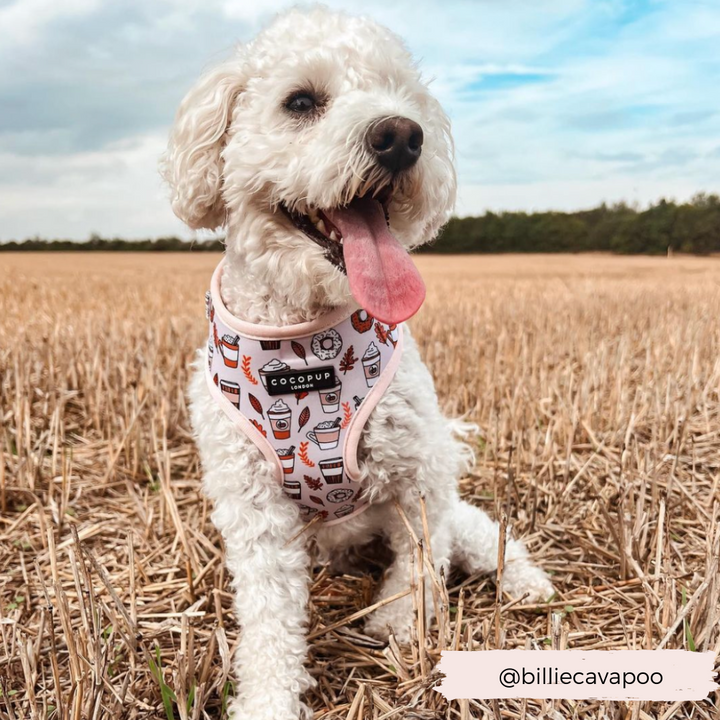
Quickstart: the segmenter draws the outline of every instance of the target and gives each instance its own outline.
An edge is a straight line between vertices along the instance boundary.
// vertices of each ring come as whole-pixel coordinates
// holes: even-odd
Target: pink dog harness
[[[209,336],[207,351],[207,378],[212,395],[226,414],[275,466],[285,493],[298,504],[303,518],[308,520],[319,514],[325,524],[335,524],[360,513],[367,508],[358,481],[357,447],[364,425],[395,374],[402,354],[402,326],[383,324],[363,310],[351,307],[339,308],[314,321],[280,327],[248,323],[233,316],[225,306],[220,295],[222,261],[213,274],[211,289],[206,295]]]

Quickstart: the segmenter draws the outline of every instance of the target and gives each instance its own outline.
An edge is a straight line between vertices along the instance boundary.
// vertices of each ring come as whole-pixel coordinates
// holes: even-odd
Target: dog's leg
[[[226,563],[232,576],[236,612],[240,627],[240,638],[234,658],[234,669],[237,682],[235,697],[230,705],[230,716],[236,720],[298,720],[311,714],[299,696],[315,683],[305,668],[307,610],[309,591],[309,558],[304,537],[297,537],[303,525],[293,504],[283,493],[273,468],[246,437],[219,411],[209,393],[204,376],[204,366],[199,364],[190,386],[191,410],[204,470],[203,487],[215,506],[211,519],[223,536],[226,548]]]
[[[452,511],[451,526],[453,530],[453,562],[470,574],[481,572],[493,572],[497,570],[499,535],[499,525],[482,510],[457,498]],[[546,600],[553,595],[554,589],[546,573],[531,560],[522,541],[511,539],[506,544],[503,577],[503,588],[512,596],[519,597],[527,593],[529,602]]]
[[[383,523],[384,533],[395,556],[387,572],[377,600],[383,600],[407,589],[411,582],[412,557],[416,552],[415,544],[404,522],[393,504],[387,504],[383,510],[387,515]],[[406,643],[410,641],[412,627],[414,623],[413,598],[409,595],[383,606],[370,615],[364,630],[371,636],[387,640],[391,631],[400,643]],[[441,498],[434,498],[427,504],[428,512],[429,537],[435,571],[439,575],[442,569],[447,575],[450,564],[452,532],[445,520],[447,513],[442,511]],[[412,493],[401,506],[416,536],[420,539],[424,537],[422,521],[419,509],[419,499],[416,493]],[[432,597],[432,582],[426,567],[422,570],[425,578],[425,618],[427,624],[434,618],[434,605]],[[417,582],[417,556],[415,556],[415,578]]]
[[[314,683],[304,666],[307,648],[305,636],[307,617],[309,559],[303,537],[287,543],[302,526],[292,518],[289,508],[268,508],[225,497],[213,514],[213,520],[222,532],[225,541],[228,567],[231,572],[237,617],[241,627],[239,644],[234,657],[234,669],[237,680],[236,695],[230,706],[230,716],[236,720],[295,720],[308,715],[307,707],[300,701],[300,695]]]

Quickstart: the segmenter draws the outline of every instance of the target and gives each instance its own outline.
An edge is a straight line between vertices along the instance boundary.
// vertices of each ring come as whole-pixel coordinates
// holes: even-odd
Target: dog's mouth
[[[348,204],[332,208],[308,208],[304,214],[283,207],[296,227],[322,248],[328,261],[347,275],[352,294],[361,307],[384,323],[400,323],[415,314],[425,299],[425,286],[409,255],[390,230],[389,204],[392,198],[392,186],[385,186],[354,197]]]

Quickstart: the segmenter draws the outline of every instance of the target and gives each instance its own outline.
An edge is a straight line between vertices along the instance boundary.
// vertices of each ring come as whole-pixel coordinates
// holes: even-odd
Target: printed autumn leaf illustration
[[[317,491],[321,489],[323,485],[322,481],[318,478],[314,478],[308,475],[304,475],[304,480],[307,486],[312,490]]]
[[[324,520],[327,519],[328,515],[328,511],[324,510],[322,511],[320,511],[316,514],[319,516]]]
[[[342,358],[339,365],[339,369],[345,374],[349,371],[351,371],[358,360],[358,358],[354,356],[354,348],[351,344],[347,349]]]
[[[295,341],[291,341],[291,347],[295,354],[304,361],[307,366],[306,353],[304,347],[299,343]]]
[[[267,433],[259,422],[253,419],[252,421],[251,421],[254,426],[263,436],[267,438]]]
[[[349,425],[353,414],[350,403],[348,402],[342,402],[343,412],[343,419],[340,427],[345,430]]]
[[[302,391],[294,393],[298,405],[301,400],[308,396],[309,393],[306,391]]]
[[[243,373],[248,381],[253,385],[257,385],[258,381],[253,375],[250,365],[251,361],[251,357],[243,355],[242,368]]]
[[[216,348],[219,348],[220,344],[219,335],[218,337],[217,328],[216,326],[213,322],[213,341]]]
[[[304,442],[301,442],[299,448],[298,455],[305,466],[309,467],[315,467],[315,462],[312,461],[307,454],[309,442],[308,441]]]
[[[324,505],[324,501],[320,497],[316,496],[310,496],[310,500],[316,504],[319,505],[323,506]]]
[[[377,338],[380,342],[386,345],[388,344],[388,334],[386,329],[384,325],[379,322],[375,322],[375,330]]]
[[[305,407],[301,412],[299,416],[298,423],[299,427],[298,428],[299,432],[307,424],[310,418],[310,411],[309,407]]]
[[[264,418],[264,413],[261,404],[257,398],[252,394],[248,392],[248,398],[253,409]]]
[[[219,378],[217,373],[216,373],[213,378],[214,383],[216,386],[219,385]]]

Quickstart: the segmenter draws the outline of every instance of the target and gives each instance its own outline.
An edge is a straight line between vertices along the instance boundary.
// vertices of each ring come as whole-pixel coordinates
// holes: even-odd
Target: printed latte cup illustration
[[[290,448],[284,449],[277,449],[277,452],[284,474],[290,474],[294,471],[295,457],[295,447],[291,446]]]
[[[319,468],[324,479],[327,484],[338,484],[342,483],[344,466],[342,457],[330,458],[332,459],[321,460],[319,463]]]
[[[288,439],[290,436],[292,412],[289,406],[283,400],[279,399],[267,410],[267,416],[270,421],[273,434],[276,439]]]
[[[221,392],[235,407],[239,409],[240,401],[240,386],[236,383],[224,380],[220,380],[219,384]]]
[[[299,481],[293,480],[285,480],[283,487],[287,495],[292,499],[300,499],[301,495],[301,485]]]
[[[226,334],[221,338],[219,350],[223,358],[225,365],[231,368],[237,368],[239,359],[239,337]]]
[[[313,431],[307,433],[307,437],[314,443],[319,446],[321,450],[328,450],[338,447],[340,434],[340,418],[337,418],[333,421],[326,421],[320,423],[314,427]]]
[[[268,376],[275,374],[284,373],[291,370],[290,366],[283,362],[275,358],[259,369],[259,375],[265,389],[268,390]]]
[[[366,381],[368,387],[372,387],[375,383],[380,374],[381,360],[380,352],[374,342],[371,342],[362,358],[362,362]]]
[[[322,409],[325,414],[332,414],[339,411],[342,383],[338,380],[335,386],[329,389],[318,391]]]

